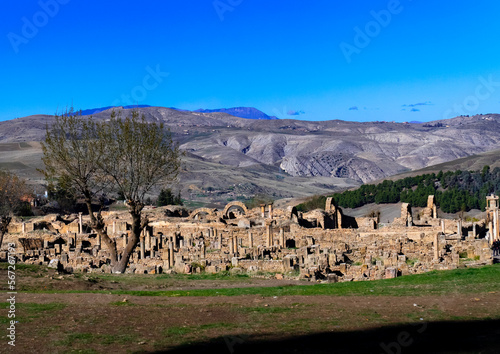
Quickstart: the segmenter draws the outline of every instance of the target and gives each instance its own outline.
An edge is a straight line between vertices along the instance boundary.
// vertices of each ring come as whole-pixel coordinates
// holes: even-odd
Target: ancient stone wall
[[[342,214],[339,208],[330,204],[329,210],[312,212],[302,215],[291,210],[269,209],[263,213],[262,209],[246,210],[234,219],[226,219],[224,215],[215,211],[208,218],[184,217],[169,217],[161,208],[151,211],[145,211],[150,221],[130,259],[127,272],[154,274],[173,271],[183,273],[206,271],[217,272],[226,270],[252,272],[293,273],[312,280],[342,281],[378,279],[425,272],[435,269],[446,269],[492,263],[492,253],[485,235],[489,232],[486,220],[478,222],[438,219],[431,215],[432,222],[412,220],[411,208],[408,204],[402,206],[402,216],[390,225],[379,226],[376,218],[351,218],[356,226],[346,223],[349,217]],[[3,243],[15,242],[19,261],[37,264],[56,264],[64,271],[110,272],[109,253],[97,235],[90,230],[88,217],[77,215],[63,217],[53,215],[24,222],[16,222],[11,225]],[[108,234],[116,241],[118,253],[122,251],[131,235],[127,212],[115,213],[109,212],[104,215]],[[0,258],[6,258],[6,251],[0,251]],[[225,214],[231,209],[226,207]]]

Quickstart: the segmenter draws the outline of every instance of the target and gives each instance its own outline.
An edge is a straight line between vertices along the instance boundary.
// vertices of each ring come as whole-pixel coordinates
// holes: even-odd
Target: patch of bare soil
[[[193,280],[186,277],[167,276],[162,277],[143,275],[133,275],[129,274],[117,275],[109,280],[104,277],[97,276],[91,273],[85,274],[60,274],[55,270],[49,269],[42,272],[18,277],[18,290],[27,291],[36,290],[70,290],[79,291],[102,290],[128,290],[132,291],[153,290],[191,290],[198,289],[258,287],[267,287],[293,285],[301,285],[308,284],[308,282],[295,280],[280,280],[273,278],[266,278],[244,277],[239,278],[229,277],[226,279],[199,279]],[[0,269],[0,278],[7,279],[7,270]],[[3,290],[6,290],[6,284],[2,284]]]
[[[491,341],[488,337],[492,332],[499,334],[500,304],[497,294],[404,297],[316,296],[293,296],[275,297],[249,296],[219,297],[153,297],[82,293],[78,294],[23,294],[18,295],[20,321],[17,325],[16,352],[59,353],[82,350],[89,352],[150,352],[172,350],[179,352],[291,352],[329,352],[370,352],[405,353],[424,349],[426,344],[436,347],[438,337],[445,341],[464,341],[486,352]],[[22,304],[58,305],[56,310],[31,313]],[[363,348],[363,338],[370,339],[370,346]],[[347,345],[341,338],[349,338],[352,342]],[[446,352],[433,350],[430,346],[425,352]],[[295,341],[301,337],[302,345]],[[358,346],[365,351],[357,351]],[[468,332],[472,338],[465,337]]]

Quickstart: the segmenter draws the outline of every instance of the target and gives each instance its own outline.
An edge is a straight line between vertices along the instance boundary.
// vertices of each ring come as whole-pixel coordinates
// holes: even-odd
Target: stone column
[[[174,246],[172,242],[168,242],[169,254],[169,267],[172,268],[174,264]]]
[[[217,237],[218,239],[218,245],[219,247],[217,248],[222,249],[222,233],[219,233]]]
[[[284,228],[280,228],[279,241],[281,247],[284,248],[285,248],[285,241],[284,232]]]
[[[273,245],[272,224],[268,224],[266,229],[267,235],[266,234],[267,242],[267,247],[272,247]]]
[[[269,219],[273,219],[273,209],[272,204],[269,204],[268,206],[269,212],[269,216],[268,214]]]
[[[253,248],[253,236],[251,231],[248,231],[248,236],[249,248]]]
[[[83,232],[83,225],[82,216],[82,212],[80,212],[79,215],[79,233],[82,234]]]
[[[205,245],[202,245],[201,248],[201,259],[206,259],[206,249]]]
[[[22,234],[25,235],[26,231],[26,226],[24,221],[22,224]]]
[[[457,233],[460,240],[462,237],[462,222],[460,218],[457,222]]]
[[[439,235],[437,232],[434,237],[434,260],[438,260],[439,258]]]
[[[498,211],[494,211],[493,214],[493,238],[491,239],[495,240],[499,238],[499,234],[498,219]]]
[[[83,246],[81,241],[77,241],[76,243],[75,250],[76,254],[79,255],[80,255],[80,254],[82,250]]]
[[[433,218],[436,219],[437,219],[437,208],[435,204],[433,206]]]
[[[475,222],[473,223],[472,236],[474,238],[476,238],[476,224]]]
[[[233,238],[233,245],[234,243],[233,247],[235,255],[238,256],[238,238],[239,237],[235,236]]]
[[[140,257],[142,261],[145,257],[145,242],[144,238],[141,238],[140,241]]]
[[[264,218],[265,218],[265,204],[262,204],[261,207],[261,217]]]
[[[148,231],[144,229],[146,231],[142,233],[146,234],[145,235],[144,238],[145,246],[145,250],[150,251],[151,251],[151,240],[149,235],[149,231]]]
[[[445,234],[445,221],[443,220],[441,220],[442,233]]]
[[[230,255],[234,254],[234,244],[233,239],[231,236],[229,239],[229,251]]]
[[[489,243],[492,244],[493,242],[493,224],[491,221],[488,223],[489,233]]]
[[[123,248],[126,248],[128,242],[127,237],[128,239],[127,234],[124,234],[122,239],[123,241]]]

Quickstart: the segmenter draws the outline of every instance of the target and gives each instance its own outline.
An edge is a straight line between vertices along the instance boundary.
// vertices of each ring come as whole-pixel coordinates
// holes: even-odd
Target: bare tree
[[[5,233],[7,233],[9,225],[14,215],[20,212],[20,210],[27,202],[26,198],[31,196],[24,181],[10,172],[0,171],[0,247],[1,247]]]
[[[170,132],[164,128],[163,124],[148,123],[143,116],[140,120],[137,111],[132,111],[130,118],[123,119],[113,112],[109,121],[97,122],[89,118],[83,118],[73,114],[69,114],[58,117],[51,129],[47,129],[46,138],[42,145],[44,155],[43,160],[46,166],[45,175],[48,180],[56,180],[72,188],[84,198],[90,217],[92,228],[99,234],[110,253],[112,272],[123,273],[127,266],[130,256],[139,242],[141,232],[149,222],[142,214],[146,194],[157,185],[165,185],[173,181],[177,175],[180,164],[178,145],[173,142]],[[100,209],[96,212],[92,208],[92,203],[101,193],[118,192],[125,197],[132,220],[132,234],[119,259],[116,243],[107,233]]]

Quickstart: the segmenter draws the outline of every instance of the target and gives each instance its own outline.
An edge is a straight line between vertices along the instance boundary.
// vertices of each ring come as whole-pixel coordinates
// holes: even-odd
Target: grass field
[[[500,327],[500,265],[439,271],[387,280],[330,284],[288,283],[282,286],[278,280],[255,279],[244,275],[217,274],[175,275],[132,275],[90,274],[60,275],[48,268],[18,264],[16,269],[19,289],[16,299],[16,352],[59,353],[141,352],[246,353],[264,352],[317,353],[413,353],[419,352],[454,353],[496,353]],[[8,325],[7,310],[1,316],[2,325]],[[0,352],[8,352],[7,342],[0,344]],[[0,264],[0,272],[6,276],[6,264]],[[11,305],[3,301],[1,308],[5,309]]]

